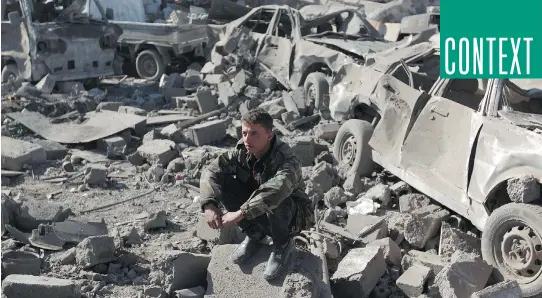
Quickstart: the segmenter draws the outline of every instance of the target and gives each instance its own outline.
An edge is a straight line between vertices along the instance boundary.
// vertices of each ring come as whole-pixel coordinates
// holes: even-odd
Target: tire
[[[7,64],[2,68],[1,77],[1,83],[6,83],[11,79],[15,80],[18,78],[19,74],[19,72],[16,64]]]
[[[481,241],[481,246],[483,259],[498,270],[494,270],[495,280],[500,281],[512,279],[517,281],[522,291],[524,297],[539,297],[542,292],[542,249],[542,206],[516,203],[509,203],[495,210],[490,216],[486,222]],[[513,238],[521,240],[525,239],[524,243],[530,244],[530,251],[534,257],[524,265],[519,264],[522,269],[523,276],[519,275],[516,270],[510,267],[511,262],[507,262],[503,257],[503,250],[510,252],[509,244]],[[534,276],[527,276],[531,273],[528,270],[534,271]],[[521,252],[529,251],[525,249],[521,249]],[[540,256],[535,256],[537,251]]]
[[[369,141],[373,133],[374,129],[370,123],[366,121],[356,119],[352,119],[345,122],[340,128],[335,138],[333,151],[333,155],[339,164],[349,163],[351,169],[348,171],[348,175],[352,175],[367,176],[371,174],[373,170],[372,149],[369,145]],[[350,148],[350,152],[348,152],[348,148]]]
[[[325,74],[318,72],[313,72],[308,75],[304,83],[304,96],[306,111],[306,115],[310,116],[316,111],[322,110],[326,111],[329,110],[329,84],[325,75]]]
[[[163,60],[159,53],[154,50],[144,50],[137,55],[136,62],[136,70],[139,76],[144,79],[153,80],[159,80],[165,71],[165,65],[163,64]]]

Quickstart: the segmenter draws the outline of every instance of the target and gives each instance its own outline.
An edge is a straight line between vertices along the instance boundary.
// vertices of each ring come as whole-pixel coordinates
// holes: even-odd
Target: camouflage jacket
[[[285,198],[292,196],[294,200],[299,199],[308,198],[304,192],[305,186],[302,177],[301,165],[298,159],[287,144],[283,142],[277,137],[275,137],[271,148],[263,160],[263,172],[259,173],[259,177],[257,180],[258,187],[241,207],[244,218],[250,220],[271,211],[279,205]],[[234,149],[220,155],[203,171],[200,180],[200,191],[202,199],[201,206],[211,203],[218,204],[222,197],[221,189],[221,185],[224,175],[234,175],[239,176],[239,173],[253,173],[249,165],[251,160],[255,162],[256,158],[247,151],[241,139]]]

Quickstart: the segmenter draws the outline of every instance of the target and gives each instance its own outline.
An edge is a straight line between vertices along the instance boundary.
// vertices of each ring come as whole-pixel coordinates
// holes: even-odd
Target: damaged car
[[[539,297],[542,293],[542,208],[540,185],[542,181],[542,87],[525,90],[509,79],[448,79],[439,77],[439,56],[432,43],[422,43],[412,47],[375,54],[367,67],[345,65],[335,78],[331,100],[332,115],[338,120],[345,120],[337,134],[334,146],[334,155],[338,162],[350,168],[350,174],[367,175],[372,172],[373,162],[381,166],[410,185],[468,220],[482,232],[481,247],[483,258],[496,269],[496,280],[517,280],[525,297]]]
[[[243,14],[243,16],[221,27],[218,39],[213,51],[221,56],[227,56],[233,53],[240,41],[249,54],[248,60],[253,59],[254,64],[273,75],[286,89],[294,90],[300,87],[304,89],[304,99],[308,114],[323,107],[327,108],[329,99],[329,80],[344,64],[353,63],[363,66],[367,55],[387,49],[406,45],[412,40],[396,43],[387,41],[364,19],[354,10],[342,10],[307,21],[303,19],[299,11],[287,6],[268,5],[255,8],[247,12],[245,7],[240,7],[238,12],[231,6],[236,4],[223,4],[220,8],[210,9],[209,19],[222,19]],[[248,34],[250,41],[241,37]]]
[[[121,72],[122,59],[118,58],[116,54],[117,40],[122,33],[122,29],[118,26],[107,22],[107,18],[112,12],[101,9],[102,19],[96,19],[83,12],[87,1],[94,1],[100,7],[99,0],[53,1],[29,0],[2,0],[2,38],[2,84],[12,80],[21,80],[36,82],[49,74],[54,75],[56,81],[65,81],[84,80],[117,74]]]

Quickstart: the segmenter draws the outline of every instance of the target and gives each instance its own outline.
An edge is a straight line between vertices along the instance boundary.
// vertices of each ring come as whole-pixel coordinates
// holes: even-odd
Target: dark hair
[[[261,125],[268,130],[272,130],[273,128],[273,119],[270,114],[259,108],[258,108],[251,110],[244,114],[243,114],[241,118],[242,122],[245,122],[251,124],[257,124]]]

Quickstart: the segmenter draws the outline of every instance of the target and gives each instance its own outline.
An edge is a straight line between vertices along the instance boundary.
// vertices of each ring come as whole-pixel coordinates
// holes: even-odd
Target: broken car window
[[[281,12],[279,20],[277,26],[274,28],[273,33],[274,36],[289,38],[292,36],[292,32],[293,26],[292,21],[286,9],[281,9]]]
[[[276,10],[266,10],[262,9],[257,12],[251,17],[242,24],[242,26],[246,27],[253,32],[258,33],[265,34],[273,17]]]
[[[479,88],[479,81],[476,79],[453,79],[450,84],[446,91],[444,92],[443,97],[453,101],[471,109],[476,111],[485,95],[485,91]]]
[[[536,114],[542,114],[542,98],[530,98],[526,92],[512,82],[508,81],[503,89],[501,102],[500,109],[505,110],[525,113]]]

